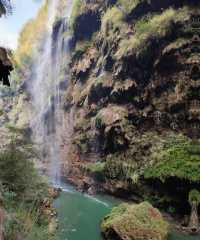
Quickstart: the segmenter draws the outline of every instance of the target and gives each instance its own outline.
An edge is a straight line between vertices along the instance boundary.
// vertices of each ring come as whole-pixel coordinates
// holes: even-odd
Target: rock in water
[[[144,202],[140,204],[132,204],[132,205],[125,203],[121,204],[117,207],[113,208],[113,209],[109,215],[105,217],[101,225],[102,232],[105,239],[109,240],[113,239],[124,240],[167,240],[169,226],[167,222],[163,219],[162,215],[159,210],[155,208],[147,202]]]

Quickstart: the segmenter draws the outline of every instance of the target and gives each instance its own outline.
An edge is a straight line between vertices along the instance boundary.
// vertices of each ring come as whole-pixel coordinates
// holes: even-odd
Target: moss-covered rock
[[[161,214],[157,209],[152,207],[152,205],[147,202],[142,203],[137,205],[136,204],[130,205],[125,203],[120,205],[117,207],[113,208],[112,212],[106,217],[104,219],[101,225],[102,232],[104,237],[108,240],[115,239],[124,240],[122,239],[131,240],[166,240],[168,235],[168,224],[163,218]]]

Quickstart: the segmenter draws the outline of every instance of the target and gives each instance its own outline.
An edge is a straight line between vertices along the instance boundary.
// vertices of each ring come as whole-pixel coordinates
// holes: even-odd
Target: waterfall
[[[66,36],[68,22],[71,14],[73,4],[73,0],[67,0],[64,8],[62,8],[62,14],[59,10],[60,5],[60,0],[49,0],[48,13],[48,20],[46,26],[46,32],[44,41],[41,44],[41,48],[35,57],[35,63],[33,69],[33,74],[29,88],[32,99],[33,117],[31,124],[33,135],[33,140],[42,152],[40,157],[47,169],[47,173],[50,179],[53,184],[60,184],[61,168],[61,156],[60,152],[61,140],[63,121],[63,114],[61,103],[61,97],[60,86],[61,80],[67,84],[67,70],[69,58],[69,37]],[[65,79],[60,79],[63,74]],[[58,10],[61,17],[58,17]]]

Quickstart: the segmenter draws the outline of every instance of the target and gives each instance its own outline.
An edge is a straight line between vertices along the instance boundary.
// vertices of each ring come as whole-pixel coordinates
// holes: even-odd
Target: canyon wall
[[[52,38],[56,45],[58,38],[62,35],[64,45],[66,39],[71,50],[71,57],[63,57],[63,70],[60,75],[59,87],[61,91],[61,109],[64,122],[64,128],[60,150],[62,154],[62,176],[82,190],[91,193],[98,191],[105,192],[137,201],[148,200],[157,206],[162,207],[170,211],[178,210],[184,214],[189,212],[188,194],[193,189],[199,189],[200,172],[199,167],[200,160],[199,127],[200,82],[199,75],[199,45],[200,41],[199,32],[199,1],[168,0],[164,1],[153,0],[149,1],[145,0],[75,0],[71,17],[67,25],[63,10],[65,1],[60,2],[58,14],[54,27]],[[46,10],[45,5],[39,13],[37,18],[26,25],[21,35],[18,49],[15,54],[16,68],[16,77],[20,83],[17,99],[19,108],[9,112],[9,118],[14,125],[27,127],[31,116],[31,97],[28,89],[34,76],[34,55],[42,51],[42,44],[45,34],[44,24],[46,20]],[[60,36],[58,33],[61,26],[66,26]],[[29,117],[24,113],[24,108],[30,112]],[[47,110],[47,116],[50,109],[51,105]],[[33,43],[30,40],[35,36]]]
[[[198,1],[188,1],[170,0],[162,2],[156,0],[148,1],[113,1],[76,1],[71,19],[71,29],[73,36],[72,44],[71,71],[71,81],[66,93],[65,111],[70,112],[72,108],[74,113],[73,132],[69,154],[66,158],[68,162],[66,170],[67,179],[83,190],[88,192],[100,191],[107,192],[139,201],[143,199],[151,199],[156,204],[168,207],[172,205],[178,207],[178,203],[184,199],[184,203],[181,207],[187,209],[188,192],[193,188],[199,188],[198,182],[200,178],[198,167],[200,159],[199,130],[199,93],[200,89],[199,80],[199,42],[199,16]]]

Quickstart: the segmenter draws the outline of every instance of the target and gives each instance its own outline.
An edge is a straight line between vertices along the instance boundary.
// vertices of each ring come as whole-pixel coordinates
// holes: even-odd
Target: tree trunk
[[[3,237],[4,233],[3,228],[5,218],[5,214],[4,210],[0,207],[0,240],[4,240],[4,235]]]
[[[199,230],[199,226],[198,211],[198,206],[197,202],[192,202],[191,205],[191,212],[189,224],[189,229],[192,234],[197,234]]]

